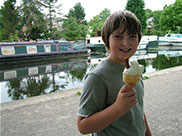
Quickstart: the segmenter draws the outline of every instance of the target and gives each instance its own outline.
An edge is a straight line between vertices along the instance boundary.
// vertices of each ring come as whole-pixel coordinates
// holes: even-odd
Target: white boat
[[[155,35],[152,35],[148,36],[142,36],[142,37],[137,49],[146,49],[147,47],[148,42],[157,40],[158,37]]]
[[[104,43],[101,36],[96,36],[98,37],[92,37],[86,38],[87,49],[88,48],[92,50],[90,51],[105,51],[105,48]],[[151,35],[149,36],[142,36],[142,37],[137,49],[146,49],[148,42],[157,40],[157,36],[155,35]]]
[[[87,48],[91,50],[91,52],[92,52],[103,51],[101,52],[105,51],[103,52],[107,51],[105,49],[104,43],[101,36],[96,36],[98,37],[90,37],[86,38],[86,42]]]
[[[178,46],[182,46],[182,34],[167,34],[163,37],[159,37],[158,41],[159,41],[158,45],[161,46],[175,46],[173,47]]]

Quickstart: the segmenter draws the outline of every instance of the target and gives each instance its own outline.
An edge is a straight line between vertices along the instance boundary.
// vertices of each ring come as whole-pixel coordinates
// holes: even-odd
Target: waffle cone
[[[140,80],[140,76],[142,75],[129,75],[123,74],[123,81],[126,83],[131,83],[135,84]]]

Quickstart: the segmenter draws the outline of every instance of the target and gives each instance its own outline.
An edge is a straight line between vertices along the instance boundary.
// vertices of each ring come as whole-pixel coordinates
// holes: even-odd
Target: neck
[[[115,63],[126,66],[124,59],[120,60],[114,59],[109,56],[108,55],[107,59]]]

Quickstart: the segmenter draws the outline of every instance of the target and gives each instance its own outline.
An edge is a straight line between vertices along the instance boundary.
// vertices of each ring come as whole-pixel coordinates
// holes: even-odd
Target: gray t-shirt
[[[81,95],[79,107],[78,114],[79,115],[83,117],[87,117],[106,108],[114,103],[117,97],[119,91],[121,87],[125,84],[123,81],[122,77],[122,73],[124,69],[124,66],[113,62],[107,59],[98,64],[92,71],[90,71],[86,76],[84,86],[82,90],[82,95]],[[143,104],[144,90],[142,81],[141,80],[136,84],[135,91],[136,89],[137,100],[137,104],[128,112],[116,120],[110,125],[108,127],[97,133],[94,133],[91,135],[96,136],[144,136],[145,134],[145,128],[144,117]]]

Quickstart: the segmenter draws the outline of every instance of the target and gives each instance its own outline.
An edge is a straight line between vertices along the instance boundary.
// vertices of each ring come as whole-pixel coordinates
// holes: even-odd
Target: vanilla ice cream
[[[126,83],[137,83],[139,80],[141,75],[143,74],[144,70],[144,66],[139,64],[137,61],[138,60],[134,60],[130,62],[130,66],[127,70],[127,68],[124,69],[123,76],[123,81]]]

